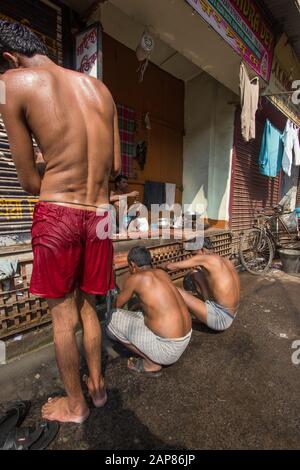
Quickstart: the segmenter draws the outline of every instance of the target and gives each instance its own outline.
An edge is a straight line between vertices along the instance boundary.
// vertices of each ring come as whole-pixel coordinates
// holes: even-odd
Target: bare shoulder
[[[28,92],[32,91],[36,91],[40,89],[42,82],[45,82],[46,77],[44,72],[38,72],[33,69],[17,69],[13,70],[8,70],[5,74],[1,75],[1,81],[5,83],[7,102],[9,105],[8,98],[13,96],[15,102],[17,98],[21,98],[27,95]]]
[[[138,289],[140,289],[149,288],[154,279],[155,276],[156,278],[156,271],[152,270],[147,270],[149,271],[138,272],[140,273],[135,274],[136,278],[136,282],[135,280]]]
[[[101,81],[96,79],[92,78],[93,81],[97,83],[100,90],[103,94],[105,96],[106,96],[108,100],[114,101],[111,93],[107,86]]]
[[[108,88],[102,81],[97,79],[93,77],[88,77],[90,76],[85,75],[86,80],[95,88],[96,88],[103,98],[113,103],[114,103],[113,97],[112,97],[111,93]]]
[[[223,266],[224,268],[224,260],[221,256],[214,254],[210,254],[208,255],[204,255],[203,257],[203,261],[199,264],[202,266],[207,269],[219,271]]]
[[[135,273],[137,274],[131,274],[127,279],[124,286],[125,290],[129,289],[131,291],[135,292],[136,294],[140,294],[142,290],[145,285],[145,279],[144,274],[140,273]]]
[[[12,110],[17,111],[23,108],[25,102],[27,97],[30,90],[38,89],[39,88],[34,76],[30,74],[27,70],[23,69],[18,69],[16,70],[10,70],[8,71],[0,77],[4,87],[5,99],[1,106],[1,112],[4,116],[6,111],[8,112]]]
[[[234,264],[227,258],[222,258],[223,262],[230,268],[234,270],[235,270]]]
[[[154,269],[153,272],[156,278],[158,278],[162,280],[166,281],[170,280],[170,276],[169,275],[165,270],[161,269]]]
[[[132,274],[127,278],[126,283],[128,285],[129,285],[133,286],[138,283],[139,279],[139,274]]]
[[[46,72],[37,72],[37,70],[28,68],[22,68],[18,69],[9,70],[2,75],[1,76],[1,80],[5,82],[8,85],[15,86],[20,85],[20,82],[22,82],[22,86],[35,86],[36,82]]]

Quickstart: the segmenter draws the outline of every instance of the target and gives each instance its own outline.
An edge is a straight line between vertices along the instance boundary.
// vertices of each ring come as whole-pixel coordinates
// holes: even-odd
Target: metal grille
[[[2,339],[40,325],[51,322],[51,318],[48,309],[47,300],[38,298],[29,293],[29,285],[32,268],[32,261],[20,262],[20,274],[11,280],[0,282],[0,338]]]
[[[149,249],[151,254],[154,267],[167,262],[179,262],[192,256],[190,251],[185,250],[185,246],[183,242],[179,242],[171,242],[164,245],[150,247]],[[232,253],[232,234],[228,231],[217,231],[217,230],[212,233],[205,234],[205,237],[209,238],[213,245],[215,253],[223,257],[230,257]],[[127,260],[128,250],[115,255],[115,268],[117,272],[119,271],[125,274],[125,270],[128,266]],[[186,270],[170,273],[173,280],[183,276]]]
[[[150,249],[151,254],[154,267],[156,267],[163,263],[170,262],[178,262],[188,258],[191,256],[190,253],[185,251],[183,243],[175,243]],[[189,270],[178,270],[170,273],[170,277],[174,280],[182,277]]]
[[[184,243],[181,242],[158,247],[150,249],[152,257],[154,267],[158,266],[163,263],[170,262],[178,262],[190,258],[192,255],[190,251],[185,250]],[[230,232],[223,232],[211,235],[206,236],[211,240],[215,253],[223,257],[229,257],[231,254],[232,240],[232,236]],[[170,273],[172,280],[175,280],[184,276],[189,270],[190,269],[184,270],[175,271]]]
[[[209,236],[210,239],[213,245],[215,253],[223,257],[229,258],[232,254],[232,233],[227,231],[223,231],[225,232],[218,233],[214,235]]]

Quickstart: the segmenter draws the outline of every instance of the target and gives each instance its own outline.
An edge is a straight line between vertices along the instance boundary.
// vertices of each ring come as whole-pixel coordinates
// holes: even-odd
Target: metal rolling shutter
[[[34,205],[37,199],[29,195],[23,191],[19,184],[15,167],[11,157],[7,136],[1,117],[0,119],[0,246],[9,244],[22,243],[25,241],[30,241],[30,234]],[[18,21],[28,26],[44,41],[48,48],[50,57],[57,63],[63,65],[62,11],[62,8],[50,1],[46,0],[41,1],[33,0],[1,0],[0,7],[0,18],[14,21]]]
[[[62,26],[62,8],[49,0],[1,0],[0,7],[0,18],[20,22],[31,28],[43,41],[48,46],[50,58],[61,65],[63,64]]]
[[[298,187],[297,192],[296,207],[300,207],[300,177],[299,175]]]
[[[261,209],[268,209],[278,203],[280,192],[280,176],[275,178],[271,178],[264,176],[259,173],[259,168],[258,161],[265,120],[262,116],[258,116],[256,127],[256,139],[247,143],[243,139],[241,133],[240,112],[236,112],[234,144],[233,167],[231,203],[231,229],[235,232],[240,232],[252,227],[254,220],[255,211]]]
[[[1,118],[0,123],[0,236],[8,236],[24,234],[30,232],[34,205],[36,198],[30,196],[23,191],[18,181],[15,166],[12,160],[6,133]]]

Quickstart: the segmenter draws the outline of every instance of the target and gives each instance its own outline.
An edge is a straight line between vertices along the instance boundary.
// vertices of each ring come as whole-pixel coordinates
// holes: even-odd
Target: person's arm
[[[136,284],[136,277],[135,275],[131,275],[125,282],[123,288],[121,292],[117,298],[116,304],[117,308],[122,308],[132,297],[135,292]]]
[[[35,161],[38,172],[42,180],[44,176],[46,169],[46,163],[41,152],[37,147],[35,150]]]
[[[119,129],[118,118],[118,114],[116,106],[114,104],[114,157],[113,172],[112,172],[114,177],[117,177],[120,173],[122,168],[121,153],[121,147]]]
[[[110,196],[110,202],[117,202],[123,199],[130,198],[128,197],[132,197],[134,198],[139,196],[139,192],[137,191],[133,191],[133,192],[125,194],[119,195],[112,192]]]
[[[209,264],[213,261],[213,257],[210,255],[196,255],[188,259],[178,262],[172,263],[168,263],[163,265],[163,268],[168,270],[171,271],[175,271],[185,269],[189,269],[200,266],[204,266],[204,267]]]
[[[140,194],[139,191],[132,191],[131,193],[127,194],[127,197],[135,198],[139,197]]]
[[[110,194],[110,203],[113,203],[118,201],[119,199],[118,195],[113,191],[111,191]]]
[[[40,195],[41,182],[41,178],[35,163],[35,156],[31,133],[26,120],[26,112],[21,103],[18,91],[13,84],[8,83],[8,80],[5,80],[6,86],[6,104],[0,104],[0,110],[8,136],[12,157],[16,167],[19,181],[24,191],[35,196]]]

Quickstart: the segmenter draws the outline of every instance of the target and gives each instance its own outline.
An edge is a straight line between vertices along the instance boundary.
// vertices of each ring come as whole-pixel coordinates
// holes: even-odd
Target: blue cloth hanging
[[[283,135],[278,129],[273,126],[269,120],[266,120],[263,136],[259,158],[259,164],[260,174],[271,177],[276,177],[280,172],[283,156]]]

